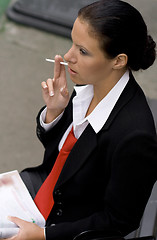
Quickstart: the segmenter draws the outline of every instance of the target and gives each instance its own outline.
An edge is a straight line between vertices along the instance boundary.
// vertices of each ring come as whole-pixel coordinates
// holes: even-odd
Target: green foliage
[[[0,0],[0,17],[3,15],[7,8],[9,3],[10,3],[10,0]]]

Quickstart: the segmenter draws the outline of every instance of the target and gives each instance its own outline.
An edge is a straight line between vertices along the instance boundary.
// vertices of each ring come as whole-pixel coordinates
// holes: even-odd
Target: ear
[[[120,69],[125,68],[127,64],[128,60],[128,56],[125,54],[120,54],[116,56],[115,59],[113,69],[117,70]]]

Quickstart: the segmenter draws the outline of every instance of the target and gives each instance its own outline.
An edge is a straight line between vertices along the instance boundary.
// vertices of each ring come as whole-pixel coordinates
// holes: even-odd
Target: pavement
[[[44,58],[53,57],[57,54],[64,55],[71,45],[70,39],[29,27],[14,23],[6,18],[5,13],[0,16],[0,84],[0,134],[1,138],[0,143],[0,172],[10,171],[16,169],[19,171],[27,167],[39,165],[42,161],[44,152],[44,149],[38,140],[35,133],[36,127],[36,116],[39,110],[44,104],[41,94],[41,82],[49,77],[53,77],[53,68],[52,64],[46,62]],[[142,14],[148,26],[149,32],[153,37],[156,42],[157,40],[157,33],[156,29],[157,17],[156,11],[157,7],[157,2],[154,0],[146,0],[128,0],[128,2],[135,6]],[[149,70],[139,72],[134,74],[137,80],[143,89],[147,97],[151,99],[157,99],[157,61]],[[68,76],[68,85],[71,93],[73,86]],[[12,4],[15,0],[11,1]]]

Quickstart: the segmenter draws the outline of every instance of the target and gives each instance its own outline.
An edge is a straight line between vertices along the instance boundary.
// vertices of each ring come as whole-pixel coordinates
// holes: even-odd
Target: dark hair
[[[136,72],[140,69],[147,69],[152,65],[155,60],[156,56],[156,44],[153,40],[151,36],[149,36],[147,31],[147,27],[139,11],[129,4],[125,2],[118,0],[100,0],[80,9],[78,15],[78,17],[84,21],[87,21],[91,29],[91,33],[97,35],[99,39],[101,47],[108,56],[109,58],[113,58],[121,53],[125,53],[128,57],[128,67]]]

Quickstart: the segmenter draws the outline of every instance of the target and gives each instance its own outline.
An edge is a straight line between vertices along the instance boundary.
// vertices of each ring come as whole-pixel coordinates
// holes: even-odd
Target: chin
[[[82,81],[73,76],[70,76],[70,78],[74,84],[83,85],[85,85]]]

